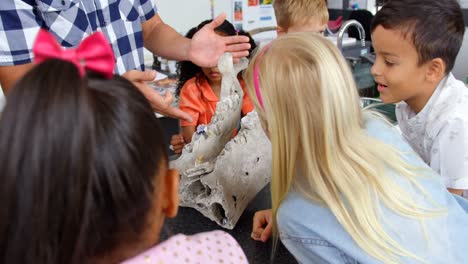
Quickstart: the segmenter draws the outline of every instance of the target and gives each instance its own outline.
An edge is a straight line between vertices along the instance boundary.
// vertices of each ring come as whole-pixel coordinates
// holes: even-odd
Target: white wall
[[[210,0],[157,0],[158,13],[165,22],[174,28],[180,33],[185,34],[190,28],[194,27],[204,20],[211,18],[211,7]],[[215,17],[223,12],[227,14],[227,19],[232,22],[231,18],[232,7],[231,0],[219,0],[215,2]]]
[[[468,26],[465,30],[464,40],[460,51],[457,58],[453,71],[454,76],[458,79],[465,81],[465,79],[468,75]]]
[[[164,22],[170,25],[183,35],[191,28],[194,27],[204,20],[211,18],[211,0],[158,0],[157,2],[158,12]],[[226,17],[232,24],[233,20],[233,11],[232,0],[216,0],[214,7],[214,15],[216,16],[222,13],[226,13]],[[271,31],[258,34],[253,36],[255,40],[260,41],[267,39],[271,39],[276,37],[276,32]],[[152,61],[152,56],[147,50],[145,53],[145,60]],[[248,31],[252,28],[243,28]]]

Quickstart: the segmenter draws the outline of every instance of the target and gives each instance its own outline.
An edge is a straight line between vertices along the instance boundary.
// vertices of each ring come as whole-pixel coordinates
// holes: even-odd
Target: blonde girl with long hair
[[[384,118],[372,112],[361,110],[356,86],[349,68],[341,54],[334,45],[319,35],[308,33],[296,33],[280,37],[258,52],[245,74],[248,90],[258,112],[264,129],[271,141],[273,160],[271,186],[272,208],[271,221],[267,210],[254,218],[253,239],[265,240],[270,226],[300,263],[466,263],[465,256],[468,248],[464,242],[468,236],[468,214],[463,208],[468,202],[447,192],[439,177],[425,164]]]

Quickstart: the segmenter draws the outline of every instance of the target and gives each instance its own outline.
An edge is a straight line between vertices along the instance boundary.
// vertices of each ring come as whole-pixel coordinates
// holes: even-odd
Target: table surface
[[[231,234],[238,242],[241,246],[251,264],[257,264],[275,263],[282,264],[297,263],[294,258],[280,242],[276,250],[273,262],[270,262],[272,255],[272,244],[271,240],[266,243],[255,241],[250,237],[252,226],[252,222],[253,216],[256,211],[266,209],[271,207],[270,196],[270,187],[268,184],[251,202],[246,209],[233,230],[224,229],[194,209],[183,207],[179,207],[179,212],[176,218],[172,219],[167,219],[162,231],[161,239],[163,240],[170,236],[180,233],[191,235],[197,233],[221,229]]]

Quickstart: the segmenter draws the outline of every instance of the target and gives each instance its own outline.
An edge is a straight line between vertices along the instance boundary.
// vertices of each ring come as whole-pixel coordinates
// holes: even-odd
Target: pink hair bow
[[[35,63],[40,63],[49,59],[59,59],[71,62],[78,68],[81,76],[85,76],[85,70],[96,72],[104,75],[104,77],[108,79],[112,78],[115,64],[113,52],[109,44],[104,36],[101,32],[97,32],[84,39],[82,43],[75,49],[63,49],[53,36],[53,35],[45,30],[41,29],[38,34],[33,48],[33,52],[35,57]]]

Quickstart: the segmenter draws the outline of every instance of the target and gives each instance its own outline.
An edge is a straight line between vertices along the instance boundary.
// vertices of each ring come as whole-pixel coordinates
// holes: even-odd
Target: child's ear
[[[287,33],[287,32],[288,31],[283,28],[279,26],[277,26],[276,32],[277,30],[277,35],[279,36],[283,35]]]
[[[435,58],[430,61],[428,67],[426,74],[426,79],[431,82],[439,82],[441,78],[442,79],[445,74],[446,66],[445,62],[440,58]]]
[[[174,169],[168,169],[165,176],[164,186],[165,190],[165,195],[164,199],[165,201],[163,211],[168,218],[172,218],[176,216],[178,211],[179,201],[178,191],[179,185],[179,172]]]

